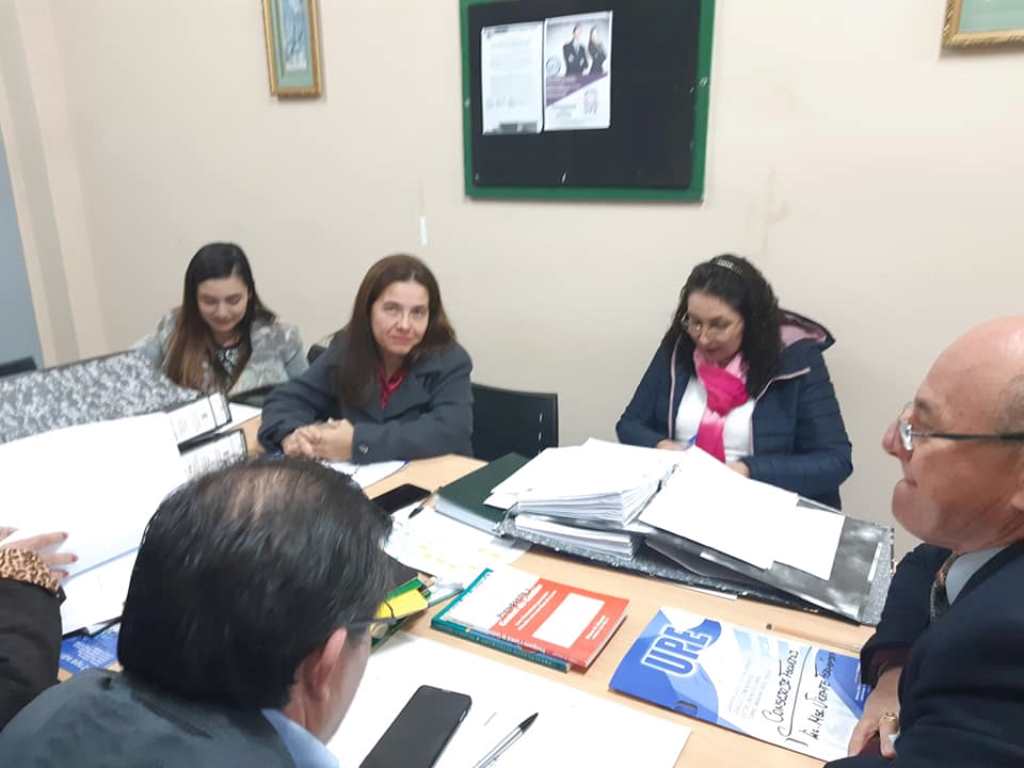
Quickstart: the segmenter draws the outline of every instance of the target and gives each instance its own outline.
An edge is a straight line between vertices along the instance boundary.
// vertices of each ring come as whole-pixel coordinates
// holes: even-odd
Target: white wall
[[[321,0],[326,97],[312,102],[277,102],[268,93],[259,0],[93,0],[32,0],[53,10],[48,34],[35,25],[22,35],[52,36],[65,91],[68,149],[76,163],[60,165],[61,177],[79,173],[85,226],[78,232],[94,266],[99,320],[110,348],[123,347],[151,328],[163,310],[178,301],[183,267],[197,246],[215,237],[241,242],[255,262],[261,294],[282,316],[301,324],[308,342],[343,323],[365,266],[390,251],[411,250],[427,258],[440,277],[447,304],[481,381],[560,392],[563,442],[613,434],[613,427],[669,318],[679,287],[694,264],[726,249],[749,255],[761,265],[786,305],[820,319],[840,340],[827,356],[855,448],[856,476],[843,488],[849,512],[885,520],[896,467],[876,447],[882,427],[910,395],[936,352],[968,325],[988,316],[1021,311],[1024,227],[1019,186],[1024,170],[1024,50],[950,55],[939,50],[945,0],[853,3],[718,1],[713,62],[706,201],[699,205],[469,202],[463,195],[458,4],[453,0]],[[50,49],[32,37],[22,45],[30,69]],[[429,246],[418,243],[417,216],[428,217]],[[26,0],[3,0],[24,17]],[[85,278],[68,274],[71,289]]]

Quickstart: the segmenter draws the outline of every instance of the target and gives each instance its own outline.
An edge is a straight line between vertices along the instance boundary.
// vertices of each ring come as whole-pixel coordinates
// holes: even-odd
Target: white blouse
[[[707,397],[706,389],[697,375],[691,375],[677,411],[674,439],[686,445],[695,439],[701,420],[706,409]],[[725,420],[723,439],[726,461],[730,463],[752,454],[752,419],[755,401],[751,399],[729,412]]]

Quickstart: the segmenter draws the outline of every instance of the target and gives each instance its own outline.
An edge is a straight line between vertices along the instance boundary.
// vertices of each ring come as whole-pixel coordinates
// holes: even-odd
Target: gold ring
[[[880,716],[879,720],[880,722],[886,720],[892,721],[894,723],[898,723],[899,719],[898,714],[891,712],[885,712]]]

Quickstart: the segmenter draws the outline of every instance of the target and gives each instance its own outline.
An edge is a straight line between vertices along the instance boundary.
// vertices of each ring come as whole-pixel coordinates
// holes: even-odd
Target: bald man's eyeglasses
[[[983,434],[975,433],[956,433],[914,430],[909,420],[909,416],[913,403],[907,403],[900,412],[897,418],[898,433],[903,449],[908,453],[913,451],[916,439],[924,439],[933,438],[957,441],[989,441],[1012,442],[1024,442],[1024,432]]]

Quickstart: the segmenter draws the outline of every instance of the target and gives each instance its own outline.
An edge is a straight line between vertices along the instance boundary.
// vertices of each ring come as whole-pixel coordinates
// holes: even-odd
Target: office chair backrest
[[[262,408],[269,394],[278,385],[273,384],[269,385],[265,385],[251,389],[228,396],[229,401],[231,402],[254,407]]]
[[[310,365],[329,348],[337,332],[332,332],[321,338],[310,347],[307,353],[307,361]]]
[[[310,365],[325,352],[327,348],[318,343],[311,345],[307,353],[307,361]]]
[[[15,360],[0,364],[0,378],[37,370],[37,367],[34,358],[30,357],[23,357]]]
[[[558,399],[556,393],[536,393],[516,391],[478,384],[472,384],[474,403],[473,407],[474,427],[472,441],[474,457],[490,462],[512,451],[531,459],[546,448],[556,446],[558,442]]]

